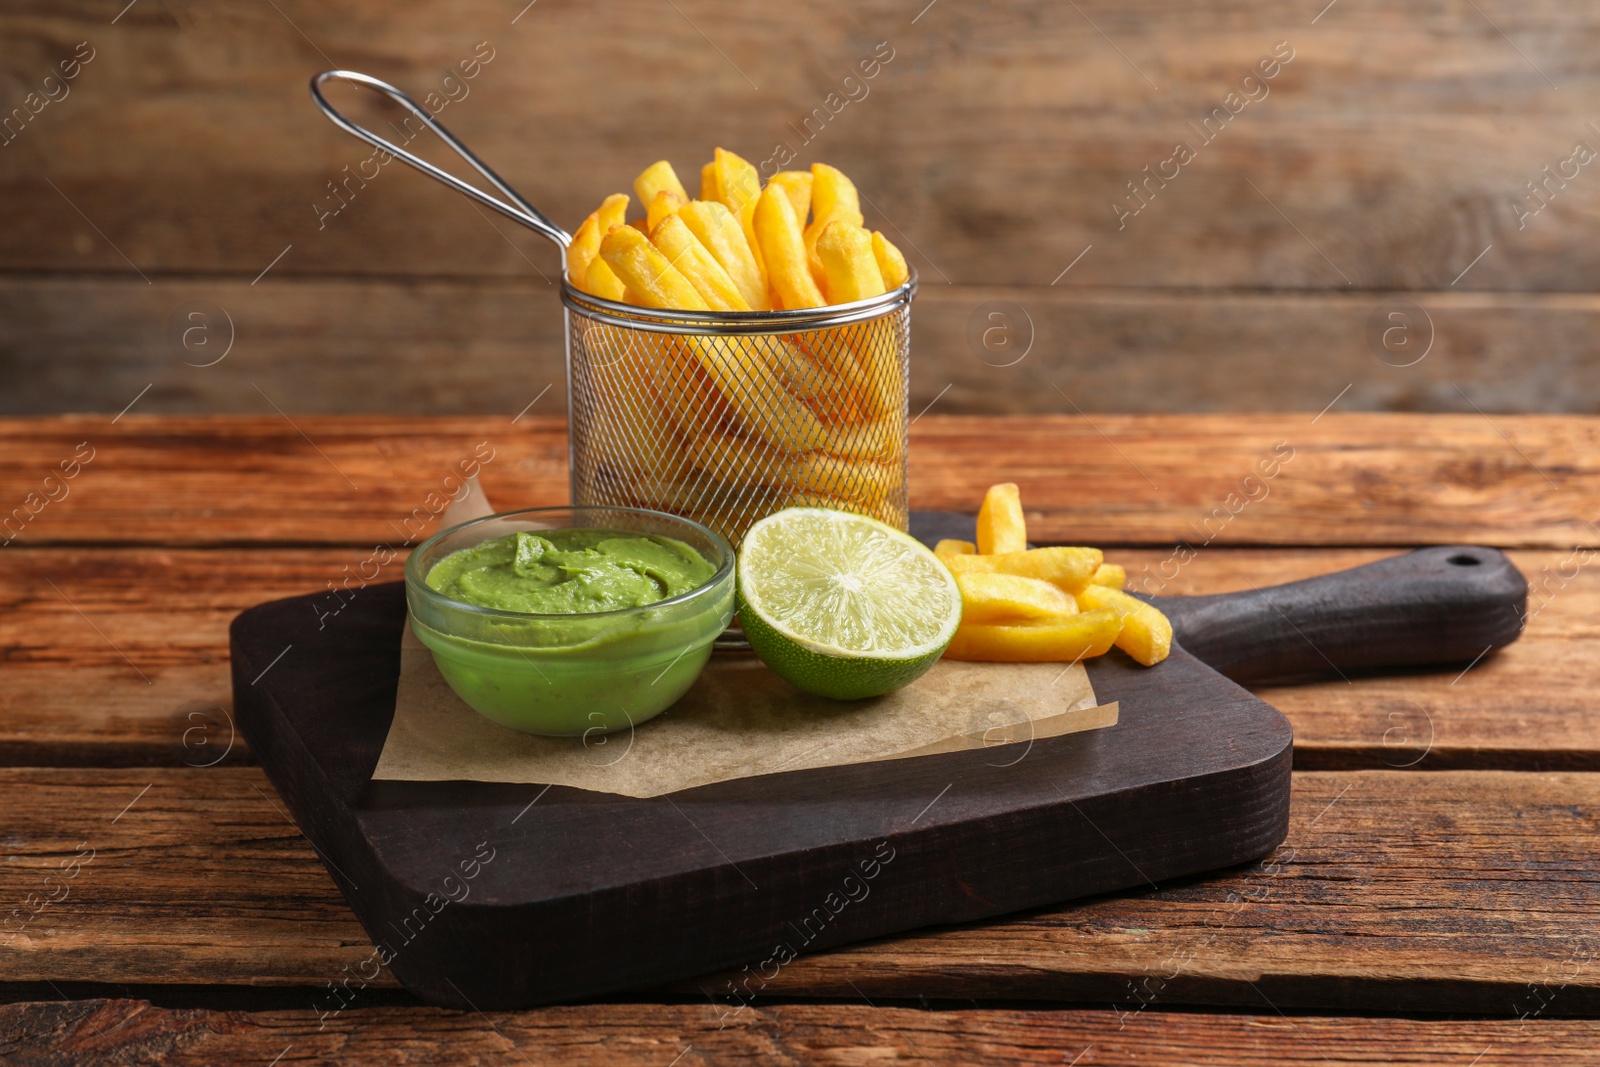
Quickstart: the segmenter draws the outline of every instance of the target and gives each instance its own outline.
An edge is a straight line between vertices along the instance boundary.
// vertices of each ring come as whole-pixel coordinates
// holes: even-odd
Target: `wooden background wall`
[[[46,78],[86,42],[94,57],[0,146],[0,412],[117,411],[138,393],[139,412],[516,412],[550,384],[536,411],[558,411],[563,389],[554,253],[543,242],[393,163],[330,219],[328,184],[371,154],[312,110],[305,82],[318,68],[354,67],[424,94],[481,46],[494,55],[439,117],[547,212],[569,227],[651,160],[668,157],[689,175],[718,143],[759,161],[781,140],[851,173],[870,200],[869,222],[897,237],[924,280],[914,314],[914,406],[953,412],[1323,409],[1599,411],[1600,162],[1578,162],[1600,144],[1600,5],[1569,0],[1107,0],[990,2],[818,0],[786,5],[680,0],[436,0],[8,0],[0,17],[0,107],[25,107],[62,87]],[[882,41],[894,57],[807,147],[792,131]],[[1277,48],[1294,58],[1207,144],[1194,127]],[[1121,225],[1114,205],[1182,140],[1196,156]],[[1000,354],[973,342],[971,323],[998,309],[1009,316],[1013,348]],[[210,308],[210,348],[176,343],[184,315]]]

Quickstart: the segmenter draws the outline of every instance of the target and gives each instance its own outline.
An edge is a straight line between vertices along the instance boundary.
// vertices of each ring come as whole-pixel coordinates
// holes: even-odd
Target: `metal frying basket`
[[[568,234],[527,202],[418,105],[392,86],[354,71],[326,71],[312,79],[313,100],[337,126],[553,241],[562,251],[562,298],[566,315],[570,486],[572,504],[639,506],[685,516],[716,529],[736,545],[754,521],[793,505],[827,506],[868,514],[903,530],[907,524],[909,306],[917,287],[916,277],[889,293],[853,303],[793,311],[724,313],[649,309],[605,300],[578,290],[565,281]],[[511,202],[489,195],[346,119],[325,100],[321,86],[337,79],[386,93],[442,139]]]

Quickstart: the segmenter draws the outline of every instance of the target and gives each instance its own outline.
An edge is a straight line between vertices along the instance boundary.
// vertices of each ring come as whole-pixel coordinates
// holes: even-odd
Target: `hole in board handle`
[[[1463,553],[1459,553],[1446,558],[1449,564],[1460,566],[1476,566],[1481,564],[1481,561],[1476,557]]]

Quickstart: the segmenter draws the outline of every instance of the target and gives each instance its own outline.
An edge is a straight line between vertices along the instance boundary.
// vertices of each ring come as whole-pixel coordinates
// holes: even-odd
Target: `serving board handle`
[[[1253,682],[1322,675],[1343,675],[1369,669],[1467,664],[1516,639],[1522,630],[1527,600],[1527,581],[1501,550],[1477,546],[1442,546],[1425,548],[1336,573],[1277,586],[1214,595],[1149,597],[1172,621],[1176,640],[1190,653],[1236,682]]]

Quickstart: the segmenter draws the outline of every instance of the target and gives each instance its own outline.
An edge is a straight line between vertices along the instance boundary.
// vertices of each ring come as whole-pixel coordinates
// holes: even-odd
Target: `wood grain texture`
[[[1490,242],[1496,247],[1468,276],[1476,288],[1592,290],[1598,273],[1591,175],[1582,170],[1522,232],[1508,203],[1586,137],[1600,23],[1592,9],[1545,0],[1491,16],[1447,0],[1391,8],[1372,0],[1346,0],[1318,21],[1291,0],[1219,0],[1199,6],[1166,1],[1132,10],[1101,0],[1072,13],[1040,2],[911,12],[889,0],[760,13],[694,0],[668,18],[643,0],[610,6],[603,15],[578,2],[548,3],[518,19],[488,0],[395,14],[371,0],[230,7],[174,0],[131,10],[113,25],[100,9],[13,4],[5,25],[9,108],[84,38],[99,50],[65,99],[42,110],[0,159],[0,185],[7,202],[28,205],[0,238],[0,264],[9,269],[167,273],[227,272],[249,280],[292,243],[276,272],[534,276],[555,262],[548,249],[414,175],[387,166],[319,231],[316,207],[332,181],[371,154],[313,112],[304,83],[315,69],[354,66],[425,94],[482,40],[496,55],[440,117],[545,210],[570,227],[650,161],[667,156],[689,174],[719,142],[760,162],[781,139],[852,174],[868,194],[869,221],[891,220],[925,274],[962,283],[1046,285],[1090,243],[1095,248],[1061,284],[1316,288],[1444,288]],[[1262,100],[1250,104],[1207,144],[1193,130],[1282,41],[1295,51]],[[806,146],[793,130],[883,40],[895,58]],[[1111,203],[1184,140],[1198,153],[1122,230]],[[589,87],[579,108],[569,88]]]
[[[1255,1011],[1265,998],[1281,1009],[1332,1007],[1374,1011],[1465,1011],[1544,1017],[1591,1014],[1600,1006],[1600,978],[1589,916],[1600,901],[1600,883],[1591,865],[1600,775],[1382,772],[1297,773],[1290,837],[1270,860],[1210,878],[990,922],[937,930],[797,959],[756,992],[762,997],[1015,999],[1113,1003],[1132,1016],[1182,1004],[1224,1004]],[[267,984],[306,986],[308,1000],[373,951],[314,853],[286,823],[263,776],[252,767],[209,770],[6,770],[0,788],[17,819],[0,877],[0,899],[21,902],[82,841],[98,850],[60,900],[0,952],[0,981]],[[684,983],[679,995],[728,994],[725,977]],[[148,784],[152,787],[116,823],[110,820]]]
[[[192,766],[251,761],[248,746],[232,725],[226,630],[233,615],[256,603],[324,588],[365,556],[347,549],[114,549],[81,547],[0,551],[0,649],[0,765]],[[1267,701],[1285,711],[1296,729],[1296,764],[1302,767],[1600,769],[1600,725],[1591,713],[1593,692],[1600,686],[1600,661],[1587,646],[1600,636],[1600,576],[1568,551],[1531,551],[1512,554],[1531,584],[1529,624],[1518,642],[1456,678],[1456,672],[1366,676],[1307,685],[1258,688]],[[1386,549],[1215,549],[1201,553],[1168,580],[1170,552],[1145,549],[1112,550],[1110,558],[1127,566],[1134,587],[1157,584],[1177,595],[1222,592],[1303,579],[1384,558]],[[376,580],[398,578],[398,564],[390,564]]]
[[[351,1009],[325,1023],[311,1012],[287,1010],[245,1012],[157,1007],[145,1000],[16,1003],[0,1006],[0,1043],[17,1067],[167,1064],[179,1067],[227,1062],[296,1064],[310,1062],[405,1065],[447,1062],[465,1067],[514,1062],[591,1067],[640,1064],[752,1062],[774,1065],[946,1064],[1063,1065],[1074,1061],[1108,1067],[1255,1067],[1259,1065],[1396,1062],[1476,1063],[1480,1067],[1578,1063],[1600,1040],[1600,1022],[1546,1019],[1450,1020],[1147,1012],[1119,1026],[1117,1015],[1105,1010],[920,1010],[895,1006],[788,1004],[754,1007],[729,1020],[710,1005],[604,1004],[478,1015],[425,1008]]]
[[[1345,415],[964,417],[926,415],[912,428],[911,507],[971,511],[993,481],[1018,481],[1037,540],[1108,545],[1404,545],[1483,543],[1505,548],[1592,545],[1600,539],[1589,519],[1600,507],[1600,423],[1574,417]],[[404,538],[409,515],[423,525],[456,466],[483,443],[494,452],[481,477],[491,500],[505,508],[567,502],[564,421],[530,414],[516,423],[467,418],[302,417],[291,413],[241,418],[71,416],[0,421],[0,499],[13,509],[85,440],[96,453],[63,500],[43,506],[16,538],[15,544],[336,544],[367,548]]]
[[[1469,292],[1337,293],[947,285],[925,274],[912,314],[912,411],[970,414],[1105,412],[1320,411],[1338,397],[1337,411],[1412,411],[1593,413],[1600,410],[1600,369],[1592,339],[1600,328],[1600,298],[1587,294]],[[270,413],[272,402],[293,413],[464,414],[510,417],[538,395],[535,413],[561,412],[565,393],[561,310],[556,293],[539,279],[381,279],[276,277],[276,271],[260,281],[207,276],[142,281],[101,275],[0,278],[0,414],[28,415],[100,410],[114,415],[149,385],[134,410],[142,414]],[[1408,317],[1388,351],[1368,323],[1393,311]]]

